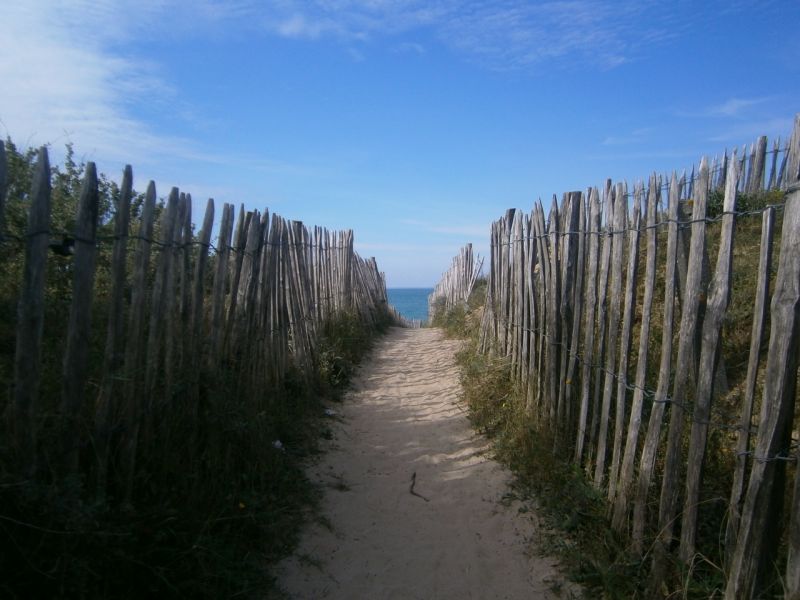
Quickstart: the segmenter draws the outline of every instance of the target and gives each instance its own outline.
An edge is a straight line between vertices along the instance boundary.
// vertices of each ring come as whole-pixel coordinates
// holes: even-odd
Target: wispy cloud
[[[608,146],[617,146],[638,144],[648,141],[650,134],[652,134],[654,130],[650,127],[645,127],[634,130],[627,134],[619,135],[608,135],[601,143],[601,145]]]
[[[682,109],[676,110],[674,114],[679,117],[692,118],[702,118],[706,119],[711,118],[728,119],[746,117],[750,118],[753,114],[752,108],[758,107],[761,108],[775,98],[766,97],[753,97],[749,98],[737,97],[731,97],[720,102],[703,107],[698,107],[686,110]]]
[[[399,53],[403,53],[414,54],[420,56],[424,55],[426,52],[426,48],[421,44],[413,42],[404,42],[399,44],[394,48],[395,52]]]
[[[736,142],[741,143],[742,140],[754,140],[757,136],[766,135],[772,139],[780,136],[785,137],[791,133],[793,124],[793,119],[788,117],[771,118],[752,121],[731,127],[726,127],[723,132],[717,134],[709,137],[709,141],[714,142]]]
[[[280,21],[275,26],[275,31],[280,35],[287,38],[308,39],[317,39],[322,35],[327,33],[342,34],[343,32],[334,20],[327,19],[314,19],[299,13],[295,13]]]
[[[175,96],[174,90],[160,78],[154,65],[110,50],[109,32],[103,25],[107,22],[112,32],[117,17],[110,2],[86,3],[86,13],[81,6],[65,8],[51,3],[33,1],[24,3],[5,3],[0,10],[0,19],[4,24],[4,34],[0,39],[0,56],[7,57],[0,62],[0,80],[7,83],[0,87],[0,118],[7,129],[3,133],[33,144],[71,140],[84,151],[101,154],[107,159],[131,160],[148,156],[145,149],[158,148],[166,153],[186,146],[186,141],[170,136],[161,136],[134,117],[129,109],[132,102],[144,101],[149,97],[170,98]],[[69,15],[81,12],[86,19],[79,24]],[[86,35],[90,31],[100,31],[98,35]],[[147,14],[147,1],[142,12]]]
[[[28,0],[23,3],[0,3],[0,20],[4,25],[4,34],[0,39],[0,80],[6,83],[0,87],[0,137],[10,136],[21,145],[52,144],[57,156],[65,143],[72,141],[86,160],[95,160],[116,169],[119,163],[131,163],[162,178],[170,161],[194,161],[222,165],[235,163],[270,173],[306,174],[315,168],[258,157],[222,155],[209,151],[205,145],[190,137],[161,132],[138,114],[156,112],[187,124],[189,130],[207,127],[210,120],[197,112],[162,75],[160,65],[130,52],[130,41],[161,35],[167,13],[177,24],[178,35],[188,35],[190,29],[201,30],[228,21],[239,23],[255,14],[250,0],[198,0],[189,7],[179,2],[156,0],[75,0],[68,5],[51,0]]]
[[[766,102],[769,99],[764,97],[758,98],[734,98],[729,99],[722,103],[708,108],[706,114],[710,116],[733,117],[739,116],[748,109]]]
[[[290,38],[317,39],[328,36],[351,43],[355,40],[367,41],[386,36],[400,36],[409,32],[428,31],[442,44],[493,69],[527,68],[554,61],[589,64],[605,69],[614,68],[636,59],[643,47],[664,42],[681,34],[681,24],[652,16],[659,14],[658,3],[629,0],[554,0],[536,3],[525,0],[315,0],[301,4],[284,0],[271,0],[266,4],[264,26],[274,34]],[[421,53],[425,49],[417,43],[404,41],[395,46],[399,50]],[[642,23],[658,23],[652,27]]]
[[[641,151],[627,152],[601,153],[593,153],[584,155],[584,159],[595,161],[625,161],[638,160],[661,159],[695,159],[693,151],[687,150],[662,150],[655,146],[652,149],[648,148]]]

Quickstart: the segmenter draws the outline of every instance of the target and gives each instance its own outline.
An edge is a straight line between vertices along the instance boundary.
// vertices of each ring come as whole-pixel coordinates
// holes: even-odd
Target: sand
[[[459,378],[454,356],[460,342],[444,339],[439,329],[393,329],[375,348],[369,360],[363,365],[342,405],[333,405],[333,440],[318,463],[310,467],[309,475],[325,486],[321,521],[308,527],[294,556],[279,564],[279,583],[292,597],[300,599],[529,599],[566,597],[550,590],[564,583],[552,559],[541,557],[535,548],[537,526],[535,514],[519,510],[522,505],[508,494],[511,475],[489,457],[487,440],[474,433],[459,402]],[[409,493],[415,472],[414,491],[425,498]]]

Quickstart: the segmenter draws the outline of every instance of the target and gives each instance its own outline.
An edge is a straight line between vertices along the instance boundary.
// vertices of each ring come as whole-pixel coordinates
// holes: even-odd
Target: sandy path
[[[334,425],[334,442],[318,464],[313,467],[310,475],[327,486],[322,510],[331,527],[313,525],[306,531],[295,557],[282,562],[280,583],[293,597],[301,599],[508,599],[555,598],[550,583],[561,579],[552,565],[554,561],[530,555],[528,540],[536,533],[531,516],[518,513],[518,504],[501,503],[510,475],[485,455],[486,441],[472,432],[463,409],[457,403],[459,391],[458,371],[453,358],[459,342],[445,340],[437,329],[394,330],[379,342],[370,360],[363,367],[343,405],[335,408],[341,417]],[[408,493],[413,472],[417,476],[414,490],[430,501]]]

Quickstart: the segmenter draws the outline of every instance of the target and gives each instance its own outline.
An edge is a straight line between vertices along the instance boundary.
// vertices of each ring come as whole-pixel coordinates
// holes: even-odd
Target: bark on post
[[[725,599],[732,599],[757,597],[760,583],[770,568],[776,547],[772,538],[776,533],[776,521],[779,516],[775,511],[783,495],[785,461],[781,460],[790,444],[791,422],[794,414],[797,384],[797,357],[800,334],[800,187],[795,183],[786,199],[777,277],[770,311],[771,327],[763,397],[756,444],[753,454],[753,464],[742,511],[738,536],[725,591]],[[790,552],[787,597],[797,598],[798,545],[795,538],[790,544]],[[797,531],[796,510],[792,525],[792,532]]]
[[[681,186],[674,172],[670,184],[668,218],[668,237],[667,241],[663,323],[658,381],[640,461],[635,500],[632,533],[633,552],[640,555],[644,549],[644,536],[647,517],[647,502],[653,475],[666,405],[671,372],[673,327],[677,281],[678,245],[681,243],[678,237],[678,210],[681,194]]]
[[[613,239],[615,195],[611,180],[607,180],[604,195],[605,211],[604,230],[602,244],[599,280],[597,291],[597,335],[596,356],[592,366],[596,374],[594,378],[594,389],[590,411],[592,416],[589,434],[589,443],[585,463],[587,475],[591,478],[596,447],[600,417],[600,404],[602,397],[602,386],[604,381],[602,364],[605,356],[608,307],[608,292],[609,268]]]
[[[594,473],[594,483],[597,488],[602,487],[605,477],[605,467],[607,455],[607,444],[609,420],[614,390],[614,371],[616,359],[622,290],[622,252],[624,244],[624,232],[627,220],[627,205],[626,190],[621,183],[616,186],[616,196],[614,208],[614,218],[612,236],[610,291],[611,300],[608,314],[607,337],[605,360],[605,373],[601,411],[600,410],[596,461]]]
[[[635,192],[635,199],[633,213],[628,233],[628,261],[625,286],[624,306],[622,328],[620,339],[620,351],[617,370],[617,383],[615,419],[613,444],[607,496],[609,502],[614,502],[622,451],[622,442],[624,433],[628,380],[628,361],[630,350],[633,322],[636,306],[639,250],[641,199],[644,187],[640,184],[639,188]]]
[[[225,288],[227,279],[230,249],[230,241],[233,224],[233,206],[226,203],[223,207],[222,217],[218,237],[215,259],[215,272],[212,296],[211,315],[211,329],[208,365],[212,370],[216,368],[224,354],[223,347],[224,332]]]
[[[79,199],[74,232],[74,246],[72,298],[68,320],[68,329],[62,374],[63,382],[61,405],[61,423],[63,475],[71,475],[77,473],[81,440],[80,411],[83,402],[88,369],[89,340],[96,257],[96,234],[98,214],[98,184],[95,163],[89,162],[86,166],[82,187]]]
[[[120,450],[120,458],[125,501],[130,503],[134,482],[138,437],[141,425],[143,403],[141,394],[142,388],[139,384],[142,375],[143,351],[145,344],[145,307],[147,295],[147,274],[149,265],[156,195],[155,183],[150,180],[145,199],[138,234],[137,247],[134,259],[134,267],[125,366],[124,405],[122,419]]]
[[[586,431],[589,411],[592,367],[594,359],[595,314],[597,302],[598,251],[601,233],[600,216],[601,209],[599,201],[597,188],[592,188],[589,201],[588,244],[589,245],[584,315],[584,334],[583,338],[584,358],[582,365],[581,390],[581,400],[578,419],[578,425],[574,458],[575,464],[580,464],[583,457],[583,450],[587,435]]]
[[[8,179],[8,172],[7,161],[4,142],[0,139],[0,243],[4,242],[5,228],[5,207]]]
[[[648,360],[648,346],[650,335],[650,326],[656,274],[657,244],[656,217],[659,193],[655,175],[650,178],[646,212],[646,228],[647,250],[644,291],[636,375],[634,384],[635,388],[631,408],[625,445],[618,482],[612,521],[612,525],[618,532],[624,532],[627,528],[628,506],[634,474],[634,461],[637,450],[644,402],[644,390]],[[669,302],[665,297],[665,304]]]
[[[684,375],[692,370],[692,357],[696,355],[695,349],[696,331],[698,324],[698,311],[703,291],[703,256],[705,252],[705,220],[709,171],[705,157],[701,162],[694,200],[686,287],[682,309],[678,353],[676,363],[676,374],[670,406],[670,421],[659,507],[659,533],[654,547],[653,568],[651,572],[651,593],[658,589],[663,579],[667,553],[673,537],[680,487],[678,481],[681,449],[685,417],[686,391],[689,379]]]
[[[117,399],[120,391],[119,380],[123,370],[125,356],[124,343],[124,300],[128,236],[132,190],[132,168],[128,164],[124,169],[122,183],[114,217],[115,236],[112,260],[112,284],[103,372],[103,379],[95,410],[95,446],[97,458],[97,487],[98,497],[102,499],[105,492],[109,450],[111,442],[111,432],[119,418]]]
[[[39,150],[32,183],[25,248],[25,264],[17,314],[13,404],[11,419],[13,439],[20,471],[23,476],[32,476],[36,466],[36,436],[34,414],[39,396],[41,344],[44,316],[44,294],[50,220],[51,198],[50,168],[47,149],[43,146]]]
[[[772,252],[775,209],[770,207],[762,214],[762,227],[757,284],[747,373],[737,439],[733,482],[729,506],[725,545],[727,559],[731,558],[736,544],[743,497],[745,489],[745,471],[749,463],[748,456],[750,447],[753,407],[764,325],[768,306],[770,274],[772,270]]]
[[[567,369],[573,334],[577,338],[579,331],[572,326],[579,321],[579,315],[575,315],[575,289],[578,283],[576,271],[578,266],[579,238],[581,227],[580,221],[582,200],[580,192],[572,192],[566,195],[566,213],[562,208],[563,220],[563,250],[560,255],[561,261],[560,277],[561,291],[559,314],[561,325],[561,361],[557,410],[556,415],[556,434],[554,438],[557,447],[563,444],[562,437],[566,439],[568,410],[566,405],[571,401],[571,382],[567,375]]]
[[[700,358],[687,466],[686,491],[681,528],[680,558],[685,562],[689,562],[694,554],[702,468],[704,462],[716,365],[721,347],[720,338],[723,322],[730,299],[732,252],[735,225],[736,189],[730,182],[736,179],[736,161],[730,164],[726,187],[720,244],[715,273],[708,289],[708,301],[703,323]]]
[[[571,430],[575,425],[575,402],[572,395],[577,388],[575,380],[579,359],[579,346],[583,313],[584,289],[584,275],[585,267],[587,218],[586,213],[587,207],[584,195],[579,192],[575,192],[574,201],[579,204],[579,215],[577,227],[572,235],[577,236],[577,261],[575,267],[575,281],[571,295],[573,299],[572,331],[570,337],[569,361],[564,381],[566,413],[562,427],[563,436],[566,441],[570,441],[571,435]]]

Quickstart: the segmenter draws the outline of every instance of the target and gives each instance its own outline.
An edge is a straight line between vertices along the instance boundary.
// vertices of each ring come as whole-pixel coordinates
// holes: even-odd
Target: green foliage
[[[325,324],[317,373],[289,372],[282,382],[263,390],[262,396],[245,403],[238,394],[243,388],[236,360],[199,374],[200,403],[194,404],[188,392],[194,382],[176,380],[172,411],[161,411],[155,440],[140,450],[141,463],[130,502],[123,502],[124,490],[115,487],[113,473],[106,493],[97,493],[92,434],[86,433],[87,445],[81,449],[83,476],[60,478],[53,468],[61,447],[55,434],[61,390],[61,362],[72,287],[72,257],[48,256],[38,432],[41,463],[35,479],[19,480],[4,436],[0,442],[0,596],[12,598],[196,598],[269,597],[279,594],[268,566],[291,551],[296,543],[300,525],[319,502],[319,490],[304,476],[304,460],[317,452],[317,442],[327,432],[322,418],[324,399],[339,395],[376,336],[389,324],[389,315],[379,315],[369,327],[357,315],[346,315]],[[30,184],[36,157],[35,150],[19,151],[10,141],[5,144],[10,173],[3,260],[0,264],[0,405],[7,406],[13,384],[16,312],[23,261]],[[119,197],[119,188],[101,174],[99,238],[87,399],[92,399],[101,381],[109,294],[114,208]],[[58,243],[72,228],[85,169],[68,145],[64,164],[52,168],[51,243]],[[133,192],[131,234],[141,212],[144,196]],[[94,408],[88,400],[82,422],[90,428]],[[119,458],[111,457],[112,468],[119,467]],[[133,259],[131,240],[127,260]]]
[[[376,337],[386,331],[392,321],[388,314],[380,315],[375,326],[368,326],[356,313],[343,313],[326,322],[323,326],[319,349],[319,372],[324,387],[323,391],[335,398],[339,397],[351,379],[358,364],[371,347]]]
[[[771,205],[783,204],[785,201],[785,192],[775,189],[774,190],[762,191],[750,194],[741,193],[737,194],[736,205],[736,212],[743,212],[756,211]],[[707,201],[707,218],[715,218],[723,214],[724,202],[724,189],[717,189],[710,192]]]
[[[466,320],[467,312],[466,307],[460,305],[448,311],[444,311],[444,301],[442,298],[437,304],[431,326],[438,327],[443,329],[448,337],[460,337],[466,329]]]
[[[205,441],[203,455],[190,462],[172,450],[148,470],[151,476],[138,482],[131,506],[121,505],[112,497],[99,500],[86,493],[88,480],[15,482],[4,472],[0,484],[0,537],[4,538],[0,569],[6,575],[0,585],[3,597],[99,597],[122,598],[161,597],[212,598],[257,595],[272,587],[266,565],[287,553],[296,542],[299,525],[318,499],[318,492],[303,474],[302,459],[314,451],[320,428],[316,417],[323,409],[313,393],[301,399],[284,397],[286,409],[247,415],[222,385],[214,386],[213,399],[219,402],[207,418],[214,434]],[[186,433],[176,429],[177,442],[185,441]]]
[[[543,532],[544,550],[557,556],[571,578],[582,586],[588,597],[623,598],[635,597],[641,573],[641,565],[627,556],[622,542],[613,532],[605,512],[606,506],[603,496],[587,480],[581,471],[554,453],[552,435],[539,429],[533,414],[526,406],[524,395],[512,384],[509,362],[479,354],[473,342],[458,354],[462,374],[461,379],[465,401],[468,405],[473,426],[492,440],[496,458],[515,473],[514,494],[524,498],[533,498],[539,515],[544,518],[547,528]]]
[[[469,337],[477,334],[478,327],[480,319],[479,315],[485,300],[487,283],[486,279],[478,279],[466,304],[457,306],[449,310],[445,310],[445,302],[443,298],[439,298],[434,306],[434,316],[430,326],[442,328],[448,337]]]
[[[470,306],[470,311],[438,316],[440,325],[472,341],[460,355],[464,393],[475,427],[492,438],[497,457],[512,468],[517,478],[517,494],[533,496],[550,529],[549,548],[558,555],[573,579],[583,585],[588,597],[623,598],[645,598],[651,555],[642,557],[629,553],[624,540],[613,534],[607,514],[608,505],[579,467],[571,463],[571,456],[556,456],[550,431],[543,431],[528,407],[526,397],[514,387],[508,362],[477,353],[474,322],[481,309]],[[697,553],[689,566],[674,558],[669,566],[663,593],[669,597],[698,598],[719,597],[724,586],[724,539],[733,468],[735,437],[728,428],[710,428],[698,520]],[[731,301],[724,321],[721,351],[726,367],[727,391],[718,390],[712,406],[711,422],[735,426],[740,412],[749,355],[761,232],[761,214],[737,217],[733,259]],[[656,389],[663,327],[666,229],[658,231],[660,248],[656,268],[656,284],[650,333],[645,388]],[[738,196],[737,212],[758,211],[766,206],[783,204],[785,193],[774,190],[760,194]],[[646,256],[642,250],[639,261],[639,306],[634,319],[633,339],[635,348],[640,330]],[[707,251],[713,270],[719,245],[720,223],[709,223],[706,232]],[[780,209],[776,213],[772,282],[776,272],[783,215]],[[722,214],[722,194],[712,193],[708,214],[711,219]],[[659,484],[651,486],[650,511],[657,513]],[[763,372],[757,381],[754,414],[759,414]],[[785,564],[785,540],[780,542],[778,565]],[[628,373],[636,372],[637,354],[631,354]],[[679,330],[674,329],[673,364],[677,353]],[[680,302],[676,299],[675,324],[680,323]],[[659,481],[663,463],[657,462],[655,480]],[[687,452],[689,431],[686,427],[683,452]],[[785,502],[790,502],[791,481],[788,482]],[[649,406],[644,406],[643,422],[647,424]],[[649,528],[645,534],[652,539],[656,532]],[[686,399],[692,402],[692,384]],[[789,531],[786,517],[783,531]],[[762,367],[766,356],[762,347]]]

